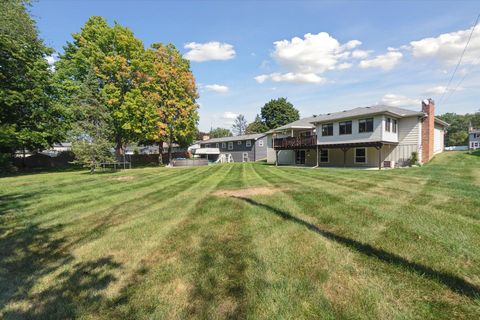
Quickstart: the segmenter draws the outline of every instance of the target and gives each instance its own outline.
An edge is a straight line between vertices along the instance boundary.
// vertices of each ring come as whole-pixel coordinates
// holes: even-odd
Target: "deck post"
[[[319,147],[320,146],[316,145],[316,167],[319,167]]]
[[[381,170],[381,153],[382,145],[378,146],[376,146],[376,147],[378,154],[378,169]]]
[[[346,165],[346,152],[347,152],[349,148],[341,148],[341,149],[343,152],[343,166],[345,169]]]

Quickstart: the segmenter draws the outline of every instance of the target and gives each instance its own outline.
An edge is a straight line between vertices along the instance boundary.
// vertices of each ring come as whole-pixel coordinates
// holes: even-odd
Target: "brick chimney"
[[[421,138],[422,146],[422,162],[426,163],[432,158],[434,151],[434,111],[435,107],[433,99],[426,99],[422,101],[422,110],[426,115],[422,120],[422,134]]]

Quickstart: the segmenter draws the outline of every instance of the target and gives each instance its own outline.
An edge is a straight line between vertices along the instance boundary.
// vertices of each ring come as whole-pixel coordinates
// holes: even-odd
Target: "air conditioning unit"
[[[384,161],[383,163],[383,167],[386,168],[394,168],[395,166],[395,161]]]

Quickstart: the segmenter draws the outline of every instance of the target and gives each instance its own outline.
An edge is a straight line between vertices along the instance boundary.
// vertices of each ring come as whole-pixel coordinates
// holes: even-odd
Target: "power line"
[[[480,14],[479,13],[473,25],[473,26],[466,44],[463,50],[459,60],[449,81],[442,95],[438,104],[439,105],[441,104],[445,95],[448,90],[453,79],[460,65],[464,55],[472,37],[474,31],[477,25],[480,18]]]
[[[453,90],[451,90],[451,91],[447,97],[445,98],[444,103],[449,99],[460,86],[462,82],[463,82],[466,77],[468,73],[465,73],[461,79],[457,84]],[[479,61],[480,63],[480,59],[476,59],[474,63],[471,64],[476,65]]]

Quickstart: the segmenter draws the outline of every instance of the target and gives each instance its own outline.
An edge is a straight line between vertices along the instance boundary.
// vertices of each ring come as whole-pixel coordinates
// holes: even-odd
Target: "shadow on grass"
[[[81,310],[96,308],[105,300],[100,291],[116,280],[112,272],[122,266],[108,257],[75,263],[74,258],[70,253],[71,245],[65,237],[59,236],[64,228],[61,224],[44,228],[37,224],[31,224],[26,226],[7,229],[0,227],[0,318],[11,319],[58,319],[75,318]]]
[[[243,197],[234,197],[248,203],[251,205],[263,208],[284,219],[298,224],[330,240],[332,240],[367,256],[376,258],[383,262],[404,268],[416,272],[418,275],[430,278],[447,286],[453,291],[471,298],[476,298],[480,297],[480,288],[468,282],[461,278],[446,272],[437,271],[421,264],[409,261],[397,255],[361,242],[334,233],[320,228],[306,221],[292,215],[286,211],[272,207],[272,206],[258,202],[252,199]]]

